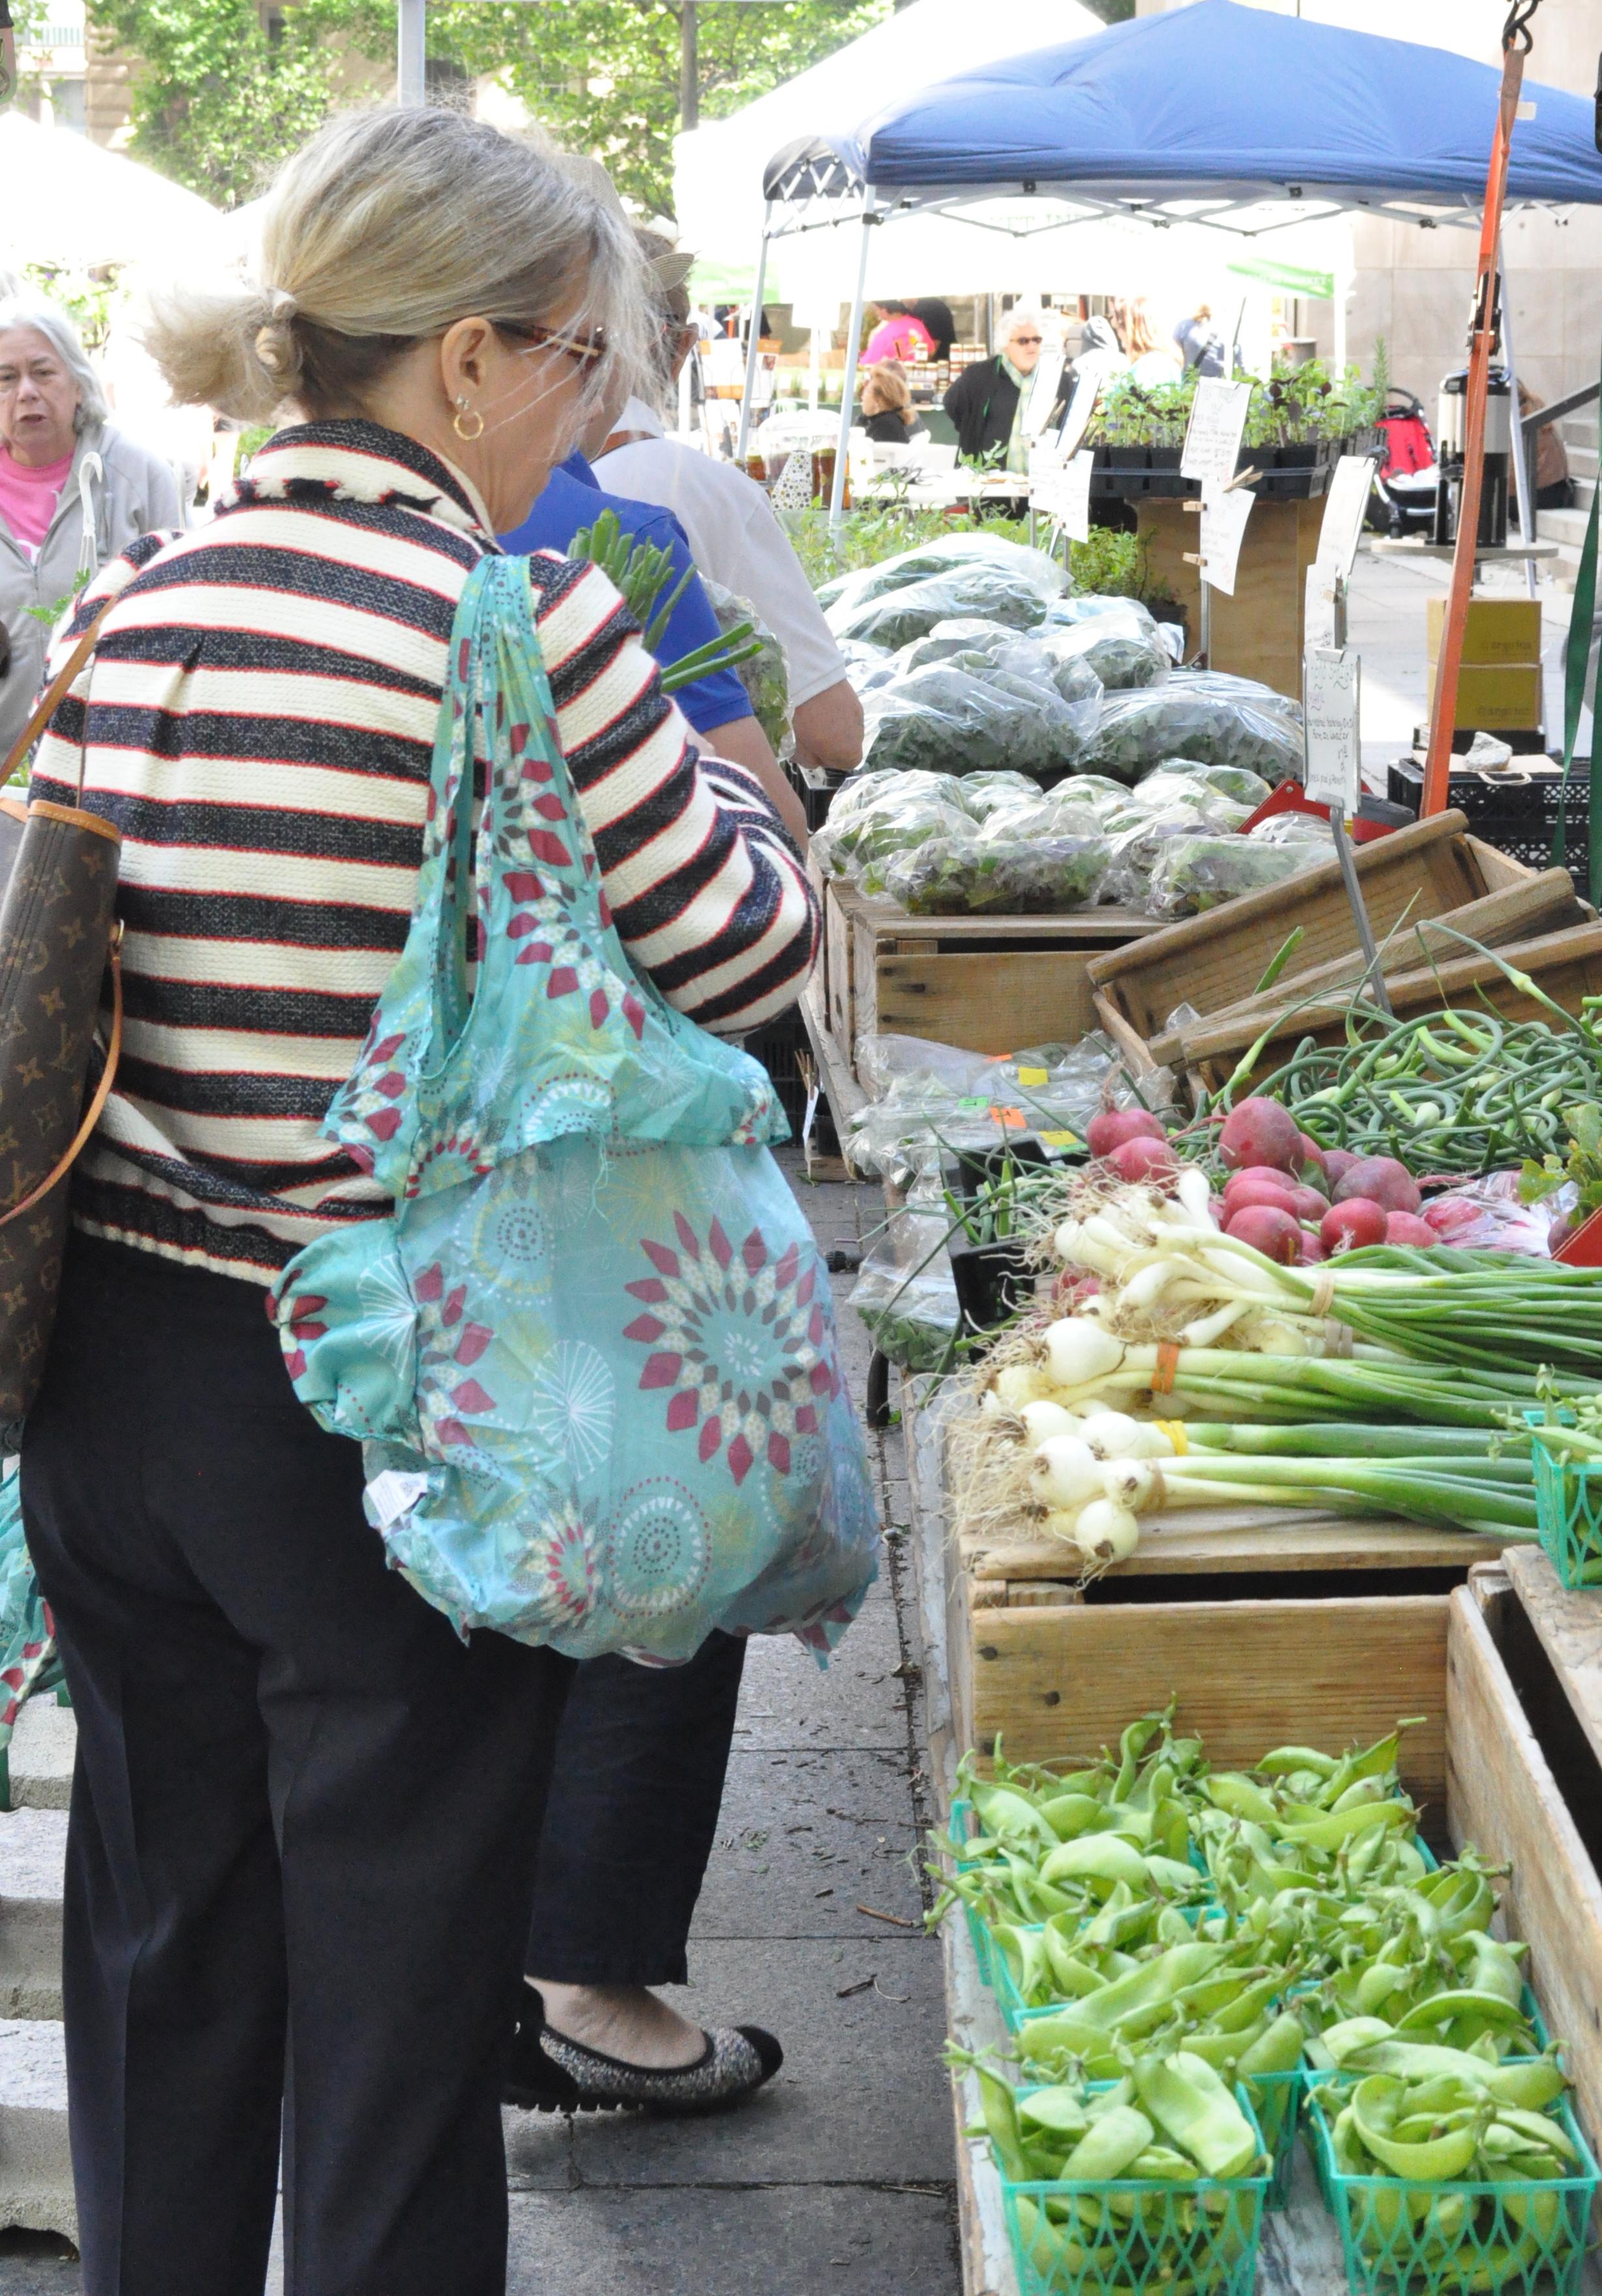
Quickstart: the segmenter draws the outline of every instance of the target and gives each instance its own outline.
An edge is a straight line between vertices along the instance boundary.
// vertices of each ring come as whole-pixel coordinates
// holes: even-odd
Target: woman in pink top
[[[869,338],[862,362],[866,368],[888,358],[905,365],[931,357],[934,348],[933,339],[924,324],[901,301],[875,302],[871,308],[879,323]]]
[[[139,535],[179,524],[179,492],[168,464],[110,427],[103,392],[70,322],[56,306],[24,296],[0,296],[0,759],[4,759],[24,726],[38,690],[49,628],[87,579]]]

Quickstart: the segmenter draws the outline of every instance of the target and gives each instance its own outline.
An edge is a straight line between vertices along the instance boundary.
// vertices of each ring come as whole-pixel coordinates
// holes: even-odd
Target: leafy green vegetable
[[[1155,914],[1175,917],[1206,911],[1240,896],[1277,884],[1322,859],[1321,850],[1312,844],[1276,846],[1237,835],[1196,835],[1172,838],[1152,870],[1150,906]]]
[[[1106,839],[1089,837],[1042,840],[986,840],[936,839],[898,857],[883,872],[883,891],[915,914],[1057,913],[1093,904],[1111,852]]]

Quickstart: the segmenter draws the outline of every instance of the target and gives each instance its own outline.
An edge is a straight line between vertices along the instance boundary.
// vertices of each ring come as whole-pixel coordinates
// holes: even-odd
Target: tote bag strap
[[[102,624],[115,600],[108,600],[78,641],[64,665],[45,691],[9,754],[0,780],[8,783],[24,761],[94,652]],[[81,744],[77,791],[80,803],[86,765],[85,750]]]

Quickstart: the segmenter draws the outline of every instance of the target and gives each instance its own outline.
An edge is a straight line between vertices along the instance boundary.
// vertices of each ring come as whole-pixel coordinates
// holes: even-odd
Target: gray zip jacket
[[[181,523],[176,480],[168,464],[108,424],[92,426],[81,435],[47,535],[33,560],[0,516],[0,619],[11,645],[10,668],[0,680],[0,764],[20,735],[38,694],[51,627],[28,609],[69,605],[80,584],[143,532],[176,529]]]

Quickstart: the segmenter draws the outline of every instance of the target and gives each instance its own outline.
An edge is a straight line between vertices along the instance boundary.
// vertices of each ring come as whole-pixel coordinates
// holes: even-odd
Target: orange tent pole
[[[1425,817],[1446,809],[1466,623],[1476,562],[1491,362],[1497,332],[1498,255],[1513,134],[1521,95],[1525,59],[1532,45],[1529,24],[1540,0],[1516,0],[1503,33],[1504,65],[1497,129],[1492,153],[1479,248],[1466,411],[1465,463],[1451,581],[1436,677],[1422,804]]]

